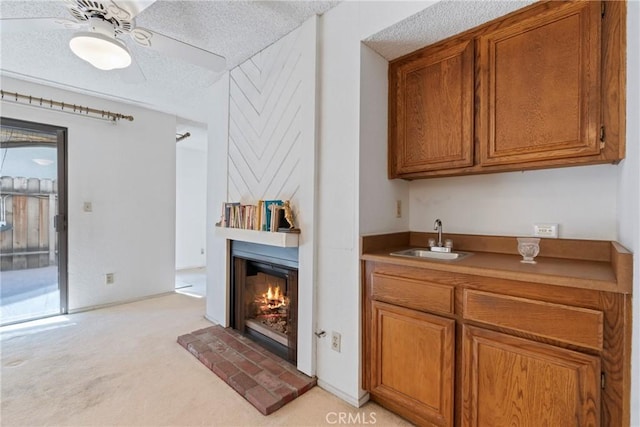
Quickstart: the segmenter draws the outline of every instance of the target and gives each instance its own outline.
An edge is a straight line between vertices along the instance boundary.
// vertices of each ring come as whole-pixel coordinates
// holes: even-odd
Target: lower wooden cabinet
[[[419,426],[491,427],[604,427],[629,425],[630,331],[631,296],[626,294],[502,279],[387,263],[367,261],[364,265],[363,302],[363,388],[370,393],[371,399]]]
[[[380,302],[374,300],[371,306],[372,310],[371,337],[371,392],[383,399],[407,409],[404,416],[421,425],[444,426],[453,426],[453,418],[455,321],[414,310]]]
[[[477,427],[511,426],[526,427],[550,426],[577,427],[600,425],[600,358],[598,357],[492,331],[465,325],[463,329],[463,389],[462,426]]]

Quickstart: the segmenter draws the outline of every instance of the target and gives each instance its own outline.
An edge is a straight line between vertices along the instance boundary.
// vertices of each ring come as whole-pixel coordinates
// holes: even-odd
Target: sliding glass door
[[[22,121],[2,117],[0,125],[0,324],[5,325],[65,313],[67,309],[67,280],[66,187],[66,129],[54,126]]]

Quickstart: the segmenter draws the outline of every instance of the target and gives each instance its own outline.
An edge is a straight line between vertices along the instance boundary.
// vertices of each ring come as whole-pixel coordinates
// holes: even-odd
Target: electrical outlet
[[[115,280],[114,273],[109,273],[105,274],[105,283],[106,285],[110,285],[114,283]]]
[[[331,349],[337,352],[341,352],[341,334],[337,332],[333,331],[332,333],[331,340]]]
[[[402,205],[401,200],[396,200],[396,218],[401,218],[402,216]]]
[[[543,223],[545,224],[539,223],[541,224],[534,224],[533,229],[533,235],[537,237],[558,238],[558,231],[559,225],[551,223]]]

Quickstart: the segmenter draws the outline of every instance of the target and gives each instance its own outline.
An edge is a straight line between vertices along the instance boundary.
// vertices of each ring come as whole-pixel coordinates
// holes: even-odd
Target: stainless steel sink
[[[459,260],[468,256],[472,255],[472,253],[466,252],[455,251],[449,252],[438,252],[432,251],[427,248],[413,248],[405,250],[392,252],[389,254],[393,256],[398,256],[414,258],[420,258],[433,259],[454,261],[455,260]]]

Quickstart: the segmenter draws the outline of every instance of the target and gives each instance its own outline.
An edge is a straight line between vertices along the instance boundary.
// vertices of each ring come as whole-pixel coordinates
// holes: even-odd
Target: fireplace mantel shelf
[[[219,237],[223,237],[229,240],[234,240],[280,247],[299,247],[299,234],[295,233],[271,232],[235,228],[219,227],[215,227],[215,235]]]

